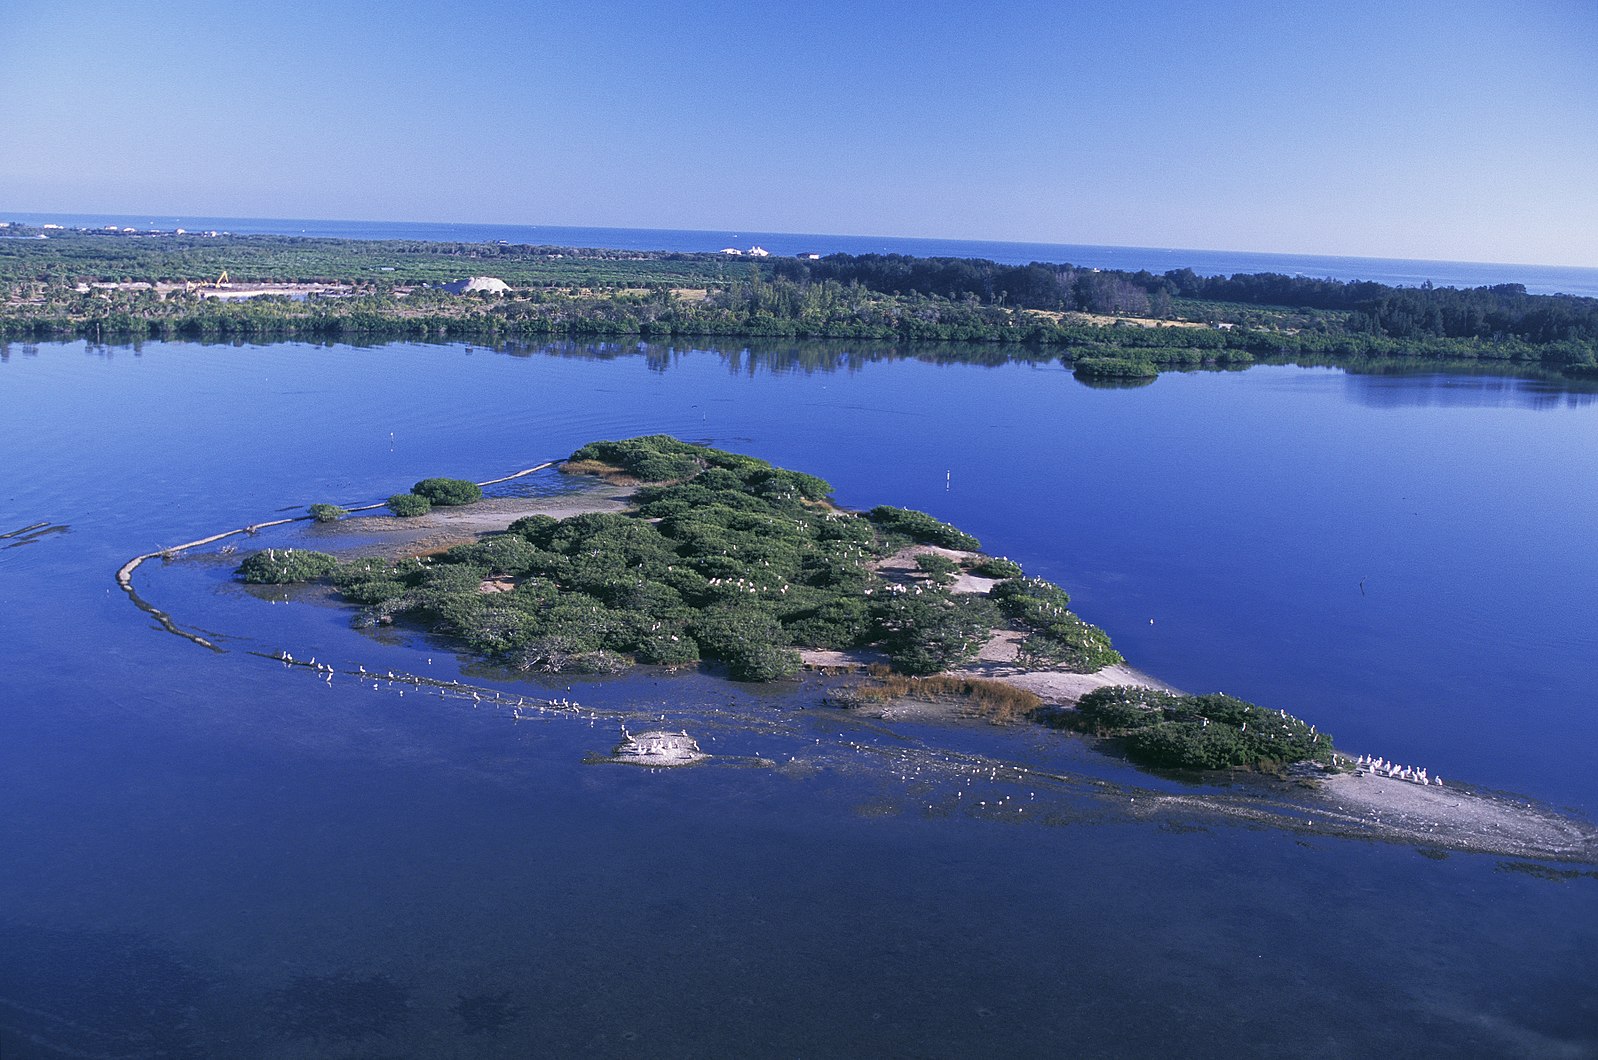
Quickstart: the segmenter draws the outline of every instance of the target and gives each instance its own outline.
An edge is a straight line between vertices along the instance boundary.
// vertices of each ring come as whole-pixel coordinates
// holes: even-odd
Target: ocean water
[[[133,228],[311,236],[352,239],[487,242],[653,251],[710,252],[759,246],[776,255],[897,253],[918,256],[983,258],[1007,264],[1066,263],[1086,267],[1159,273],[1187,267],[1204,276],[1267,272],[1344,280],[1366,280],[1405,287],[1430,282],[1438,286],[1470,287],[1520,282],[1532,293],[1598,296],[1598,267],[1544,266],[1189,249],[790,233],[637,229],[486,224],[108,215],[7,214],[4,218],[33,224],[56,223],[72,227],[99,227],[109,224]]]
[[[1418,763],[1455,779],[1593,813],[1598,571],[1598,402],[1533,381],[1439,375],[1369,377],[1291,366],[1165,376],[1140,390],[1090,389],[1053,362],[985,367],[850,345],[541,347],[146,344],[134,350],[72,343],[0,349],[0,534],[0,565],[6,612],[6,691],[0,717],[0,1056],[1018,1055],[1346,1056],[1380,1048],[1463,1056],[1592,1056],[1598,1045],[1598,882],[1494,858],[1136,811],[1144,792],[1184,789],[1040,728],[863,722],[822,707],[815,681],[756,689],[698,676],[531,682],[469,662],[420,632],[356,632],[345,609],[315,595],[245,590],[216,550],[139,570],[139,593],[222,648],[214,653],[165,632],[117,591],[112,574],[129,556],[324,502],[374,501],[432,474],[488,479],[568,452],[585,441],[664,430],[823,475],[846,506],[894,503],[928,509],[1066,587],[1136,664],[1187,689],[1226,691],[1310,717],[1348,749]],[[282,667],[277,652],[582,702],[580,715],[535,714]],[[717,758],[704,767],[667,773],[591,764],[624,722],[689,728]],[[318,544],[318,529],[266,530],[241,548]],[[547,474],[505,488],[563,489]]]

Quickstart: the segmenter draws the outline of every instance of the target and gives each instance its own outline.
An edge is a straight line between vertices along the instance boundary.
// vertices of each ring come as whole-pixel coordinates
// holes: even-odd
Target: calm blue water
[[[684,252],[717,252],[728,247],[746,250],[757,244],[774,254],[882,253],[983,258],[1013,265],[1041,261],[1098,268],[1161,273],[1186,267],[1204,276],[1267,272],[1344,280],[1369,280],[1391,285],[1416,286],[1429,281],[1438,286],[1471,287],[1503,283],[1522,283],[1530,293],[1598,296],[1598,267],[1552,266],[1263,253],[1236,251],[762,232],[698,231],[482,224],[108,215],[10,214],[6,218],[31,224],[56,223],[72,227],[100,227],[108,224],[145,229],[219,230],[240,234],[300,235],[350,239],[485,242]]]
[[[1598,403],[1536,382],[1444,376],[1365,377],[1291,367],[1163,377],[1141,390],[1091,390],[1058,366],[941,364],[818,347],[703,350],[563,345],[517,356],[471,347],[150,344],[139,349],[12,345],[0,359],[0,534],[45,520],[66,532],[0,541],[7,657],[0,725],[0,1056],[1022,1055],[1286,1055],[1345,1056],[1380,1046],[1435,1055],[1586,1056],[1598,1050],[1598,878],[1539,879],[1482,856],[1423,857],[1409,847],[1125,813],[1139,786],[1170,787],[1043,729],[862,724],[817,707],[815,688],[747,689],[696,677],[577,682],[572,694],[601,716],[515,721],[503,711],[283,669],[252,650],[501,684],[422,636],[360,634],[341,608],[237,587],[222,556],[145,567],[140,592],[228,650],[213,654],[159,630],[115,589],[111,574],[129,555],[320,501],[377,499],[431,474],[490,478],[601,438],[666,430],[825,475],[844,504],[921,506],[1067,587],[1135,663],[1188,689],[1220,689],[1309,716],[1349,748],[1422,763],[1450,777],[1598,812],[1593,646],[1598,644]],[[582,764],[614,743],[616,714],[689,726],[722,764],[666,774]],[[311,530],[264,532],[258,544],[316,542]]]

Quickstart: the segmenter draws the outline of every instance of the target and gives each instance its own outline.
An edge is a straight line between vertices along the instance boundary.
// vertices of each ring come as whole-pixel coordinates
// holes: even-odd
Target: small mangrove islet
[[[866,681],[838,692],[832,701],[854,705],[891,698],[955,699],[998,721],[1026,717],[1118,740],[1136,762],[1167,767],[1275,769],[1298,761],[1332,762],[1332,739],[1293,717],[1225,696],[1178,696],[1129,669],[1105,632],[1073,613],[1067,591],[1005,558],[983,555],[978,539],[923,512],[883,505],[862,513],[836,507],[827,481],[751,457],[658,435],[583,445],[560,468],[634,488],[628,510],[519,517],[505,529],[430,555],[345,560],[314,550],[268,549],[245,558],[238,577],[256,583],[326,582],[357,609],[357,626],[415,623],[458,641],[471,654],[530,673],[602,674],[642,664],[672,669],[708,666],[736,681],[765,682],[794,677],[807,662],[871,670]],[[1092,689],[1080,710],[1063,710],[1035,694],[1005,682],[1004,672],[1080,676]],[[480,488],[460,480],[428,479],[387,504],[396,515],[407,515],[402,497],[433,505],[468,505],[482,497]],[[981,675],[957,672],[995,655],[995,646],[1007,649],[1006,669]]]

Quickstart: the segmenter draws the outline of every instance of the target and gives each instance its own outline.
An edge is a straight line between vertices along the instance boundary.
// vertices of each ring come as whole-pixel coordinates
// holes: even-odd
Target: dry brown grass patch
[[[559,471],[566,474],[579,475],[583,474],[596,476],[611,484],[627,486],[638,485],[641,481],[628,473],[625,469],[597,460],[586,459],[565,461],[558,466]]]
[[[854,694],[863,701],[885,701],[902,698],[923,699],[962,699],[974,714],[999,724],[1012,723],[1025,717],[1043,705],[1043,700],[1036,694],[999,681],[953,675],[914,677],[895,674],[879,663],[867,668],[873,680],[854,689]]]

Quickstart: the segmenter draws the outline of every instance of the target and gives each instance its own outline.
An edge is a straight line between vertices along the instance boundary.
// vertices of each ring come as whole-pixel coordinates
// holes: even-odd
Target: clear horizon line
[[[1163,247],[1149,244],[1083,243],[958,236],[899,235],[884,233],[800,232],[747,228],[681,228],[567,224],[500,221],[455,221],[379,218],[210,215],[196,213],[191,216],[219,220],[258,221],[309,221],[322,223],[431,225],[438,226],[540,228],[629,232],[661,232],[707,234],[744,234],[795,237],[811,236],[982,244],[995,243],[1022,246],[1076,247],[1137,251],[1154,251],[1164,253],[1243,254],[1267,256],[1460,265],[1525,267],[1598,271],[1598,266],[1528,261],[1501,261],[1424,257],[1395,257],[1384,255],[1248,249],[1233,247]],[[19,211],[9,217],[23,216],[40,217],[182,217],[169,211],[145,211],[125,212],[109,211],[63,212]],[[0,221],[10,218],[0,214]]]

